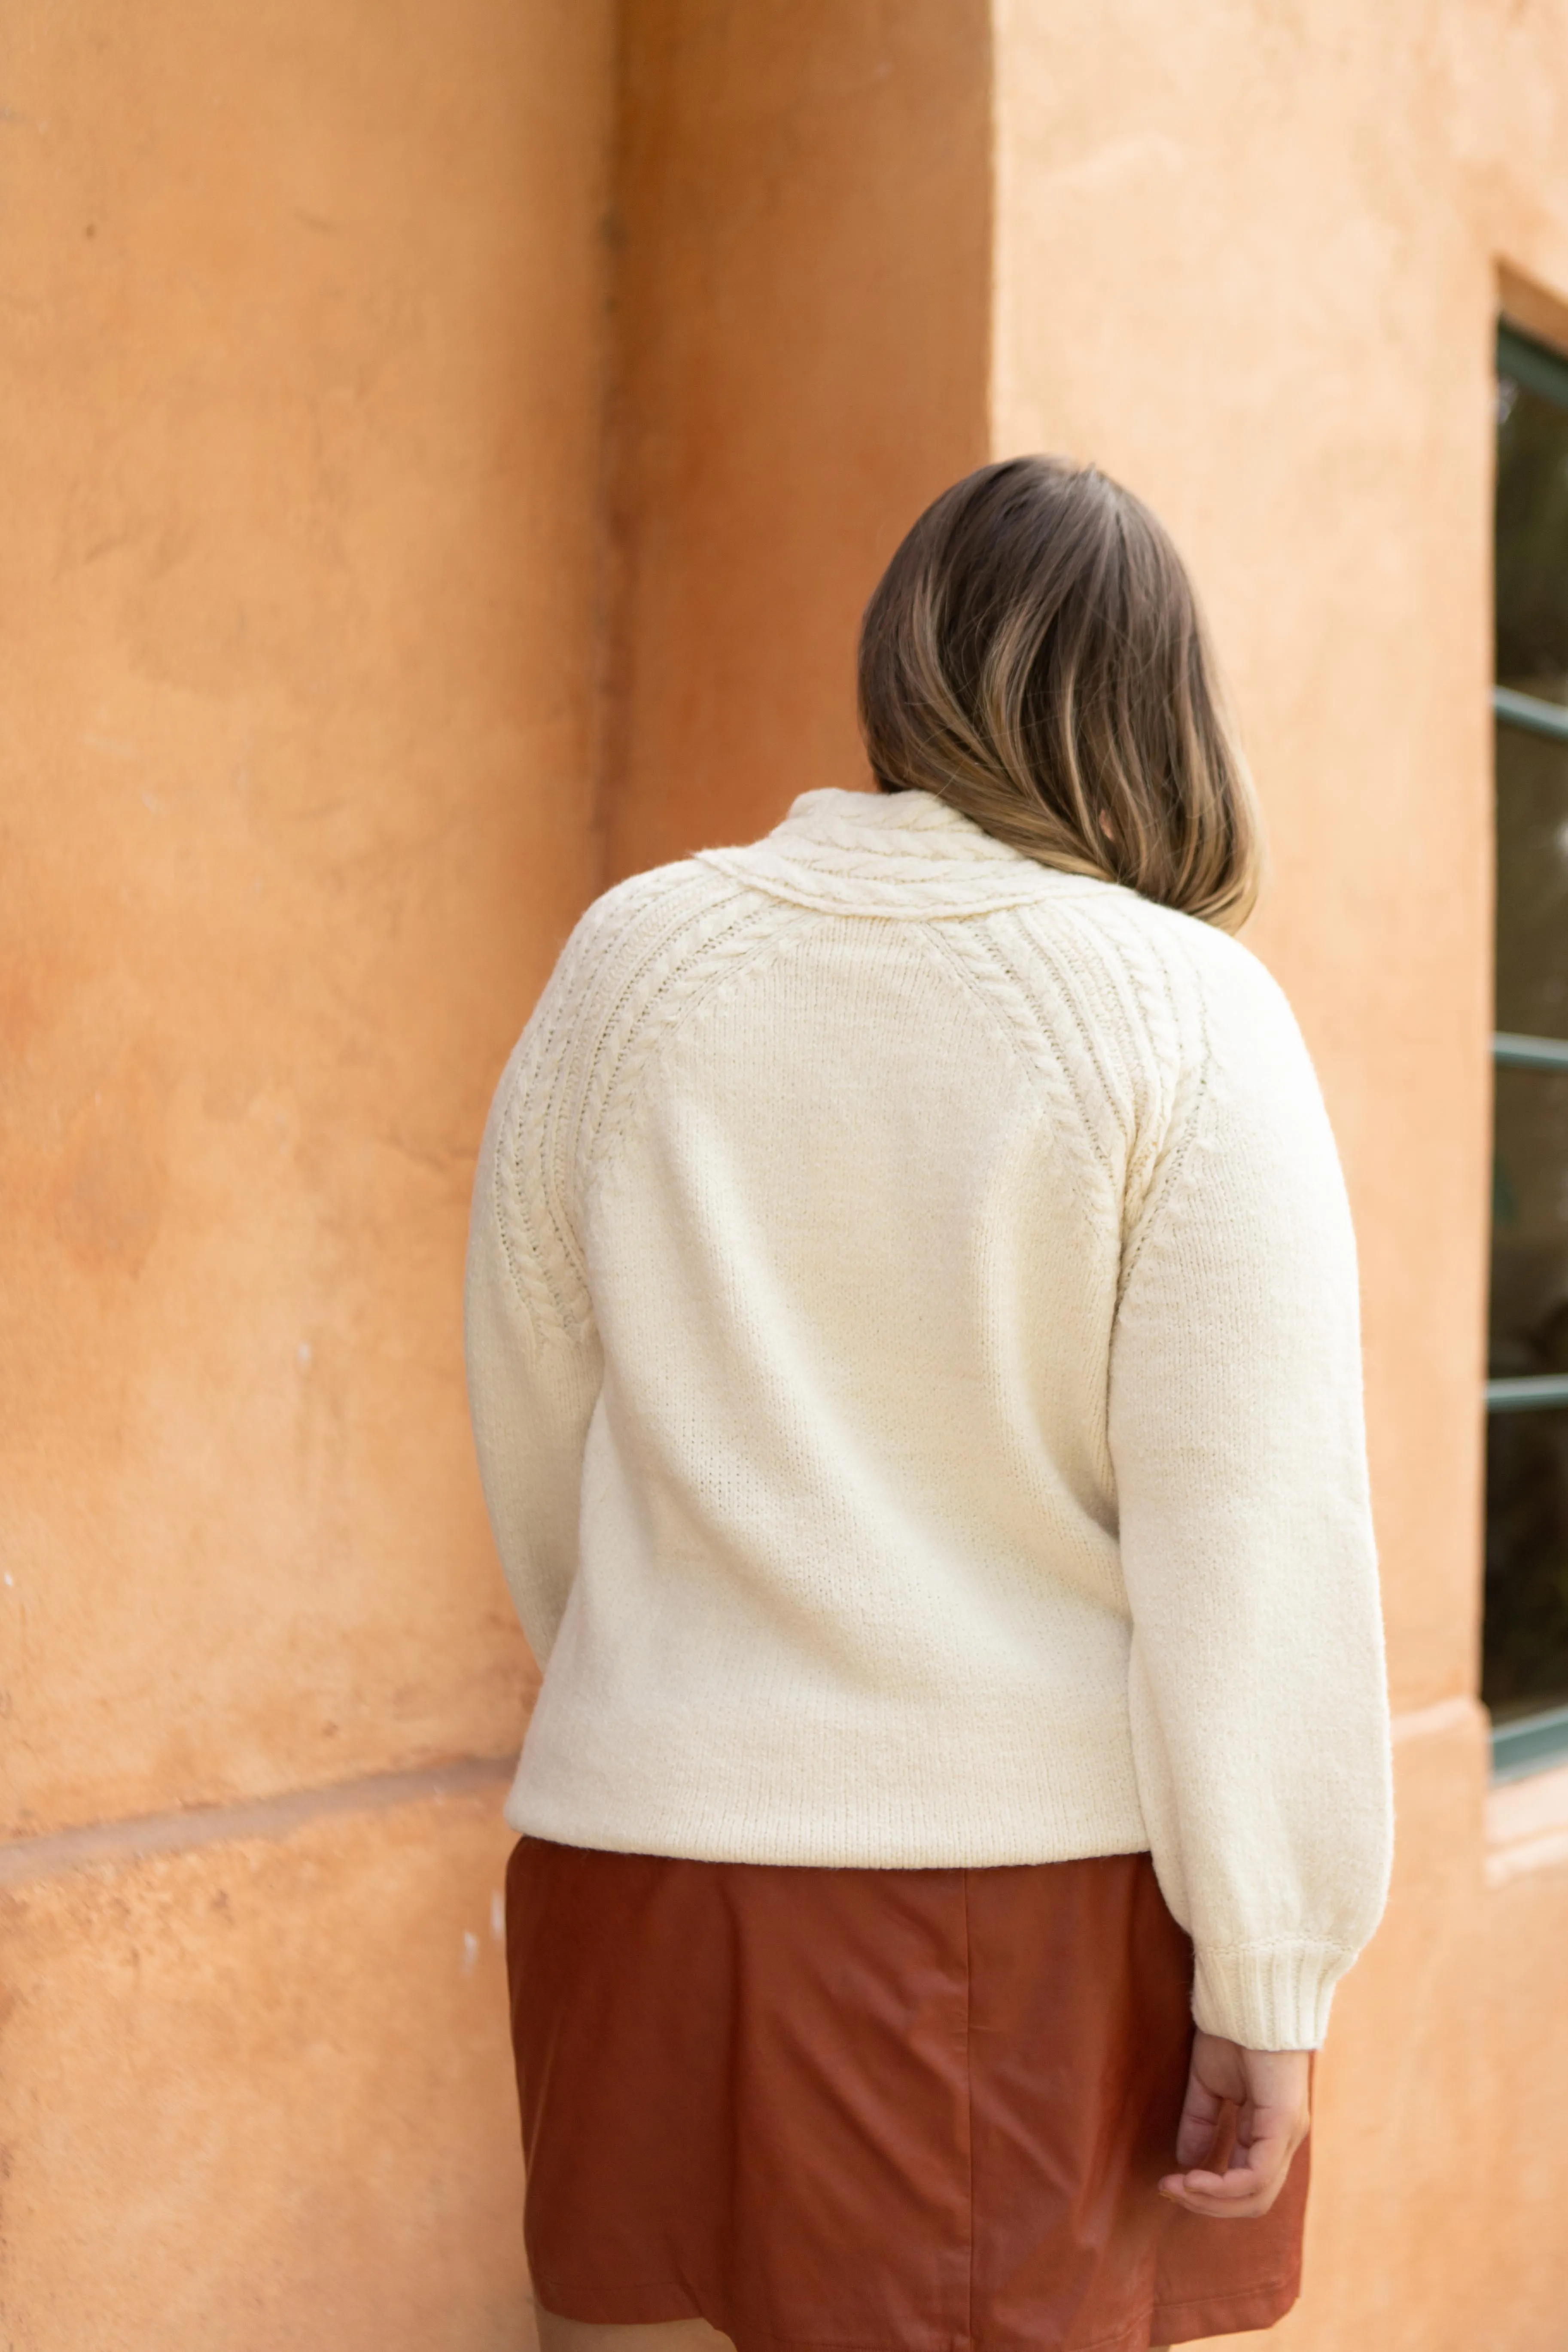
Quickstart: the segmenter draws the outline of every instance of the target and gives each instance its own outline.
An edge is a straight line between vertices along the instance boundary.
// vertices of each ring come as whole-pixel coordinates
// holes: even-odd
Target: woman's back
[[[736,2347],[1003,2343],[1124,2351],[1273,2325],[1297,2293],[1306,2183],[1310,2052],[1384,1902],[1391,1832],[1388,1722],[1363,1430],[1355,1255],[1343,1183],[1312,1066],[1280,991],[1231,937],[1258,887],[1257,813],[1184,566],[1155,517],[1095,469],[1027,457],[984,467],[937,499],[902,541],[866,610],[859,648],[859,714],[875,793],[808,791],[762,843],[704,853],[614,889],[580,923],[500,1087],[478,1172],[467,1297],[470,1393],[485,1488],[508,1577],[545,1675],[509,1806],[508,1960],[528,2179],[526,2235],[545,2352],[601,2352],[623,2327],[698,2352],[722,2328]]]
[[[877,795],[809,793],[766,841],[645,875],[602,899],[581,924],[500,1089],[483,1165],[468,1300],[473,1392],[488,1486],[519,1609],[549,1670],[510,1809],[515,1826],[565,1843],[725,1860],[900,1866],[1036,1862],[1152,1848],[1172,1905],[1257,1995],[1291,1999],[1306,2024],[1382,1899],[1379,1839],[1349,1885],[1338,1831],[1321,1868],[1339,1882],[1322,1937],[1312,1811],[1380,1781],[1374,1573],[1361,1446],[1353,1247],[1331,1138],[1296,1024],[1263,968],[1217,930],[1101,880],[1041,866],[923,792]],[[1321,1952],[1288,1995],[1275,1946],[1310,1916]]]

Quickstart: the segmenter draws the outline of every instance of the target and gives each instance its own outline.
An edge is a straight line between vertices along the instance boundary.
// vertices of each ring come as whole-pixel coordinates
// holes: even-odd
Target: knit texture
[[[808,792],[765,840],[646,873],[601,898],[574,931],[498,1089],[478,1172],[468,1279],[468,1380],[481,1470],[505,1572],[545,1676],[507,1812],[517,1830],[588,1847],[783,1864],[939,1866],[1025,1864],[1150,1848],[1169,1905],[1195,1939],[1197,2021],[1253,2047],[1316,2046],[1334,1987],[1380,1916],[1390,1853],[1388,1726],[1363,1438],[1354,1242],[1333,1141],[1309,1056],[1279,986],[1237,941],[1117,887],[1039,866],[922,792],[887,795]]]

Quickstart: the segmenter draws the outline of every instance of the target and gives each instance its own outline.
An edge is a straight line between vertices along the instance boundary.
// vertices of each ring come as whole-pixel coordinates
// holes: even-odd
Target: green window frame
[[[1542,1770],[1568,1759],[1568,1705],[1550,1706],[1495,1726],[1491,1736],[1495,1778],[1507,1780]],[[1502,322],[1497,336],[1497,372],[1568,415],[1568,359]],[[1488,1379],[1484,1398],[1489,1417],[1568,1408],[1568,1372]],[[1497,725],[1568,746],[1568,706],[1496,684],[1491,698]],[[1568,1040],[1499,1031],[1491,1042],[1496,1068],[1562,1074],[1568,1071]]]

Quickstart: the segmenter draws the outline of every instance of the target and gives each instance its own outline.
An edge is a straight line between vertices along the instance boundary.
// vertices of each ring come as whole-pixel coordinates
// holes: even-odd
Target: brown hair
[[[1040,863],[1121,883],[1148,898],[1231,929],[1243,922],[1257,896],[1260,847],[1258,813],[1246,765],[1224,712],[1194,592],[1168,533],[1143,503],[1097,470],[1036,455],[985,466],[950,488],[921,515],[895,553],[865,613],[858,656],[860,722],[873,773],[881,791],[923,788]]]

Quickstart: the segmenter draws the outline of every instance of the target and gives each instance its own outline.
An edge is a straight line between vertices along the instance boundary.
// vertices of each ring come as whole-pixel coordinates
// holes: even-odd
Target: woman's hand
[[[1160,2180],[1160,2192],[1190,2213],[1205,2218],[1255,2219],[1268,2212],[1284,2185],[1293,2156],[1308,2133],[1310,2052],[1259,2052],[1199,2031],[1195,2037],[1175,2153],[1179,2169]],[[1238,2108],[1235,2145],[1224,2174],[1202,2168],[1211,2153],[1223,2105],[1228,2100]]]

